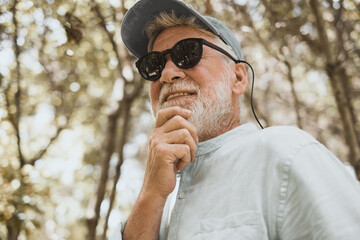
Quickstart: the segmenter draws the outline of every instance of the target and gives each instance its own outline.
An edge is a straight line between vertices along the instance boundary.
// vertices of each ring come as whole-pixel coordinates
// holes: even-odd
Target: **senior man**
[[[140,0],[130,9],[123,20],[121,34],[126,47],[139,59],[136,65],[143,78],[150,81],[150,100],[156,120],[154,130],[149,141],[147,162],[143,185],[136,203],[127,221],[120,224],[113,235],[112,239],[256,239],[338,239],[351,240],[360,239],[360,187],[338,159],[321,144],[303,131],[293,127],[271,127],[260,130],[253,124],[240,122],[240,97],[245,91],[248,84],[244,60],[239,42],[227,27],[217,19],[201,15],[190,6],[181,1],[171,0]]]

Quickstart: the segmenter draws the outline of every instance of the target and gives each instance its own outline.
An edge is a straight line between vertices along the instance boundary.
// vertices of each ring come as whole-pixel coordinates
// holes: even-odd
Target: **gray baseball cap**
[[[140,0],[133,5],[128,11],[124,17],[121,28],[121,36],[124,43],[131,53],[133,53],[138,59],[148,53],[148,46],[149,40],[145,30],[148,23],[157,15],[161,12],[171,13],[174,12],[178,16],[194,16],[196,19],[195,23],[203,27],[216,35],[232,48],[238,60],[244,60],[240,44],[239,42],[227,26],[218,19],[208,16],[202,15],[198,12],[190,5],[180,0]]]

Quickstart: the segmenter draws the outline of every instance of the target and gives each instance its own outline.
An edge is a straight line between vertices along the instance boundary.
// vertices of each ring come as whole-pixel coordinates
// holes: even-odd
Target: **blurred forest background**
[[[141,186],[145,163],[148,137],[151,132],[154,120],[150,111],[147,93],[148,85],[141,79],[134,66],[135,59],[124,47],[119,32],[123,16],[135,0],[0,0],[0,239],[41,239],[106,240],[119,221],[127,217]],[[227,23],[242,43],[245,59],[253,65],[256,75],[254,98],[256,111],[263,125],[292,125],[304,129],[320,141],[344,162],[354,167],[356,175],[360,178],[360,97],[360,0],[188,0],[201,13],[217,17]],[[250,110],[250,89],[247,90],[242,107],[242,122],[255,122]]]

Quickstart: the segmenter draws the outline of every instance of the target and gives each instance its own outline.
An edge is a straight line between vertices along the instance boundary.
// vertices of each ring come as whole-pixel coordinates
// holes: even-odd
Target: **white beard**
[[[203,90],[203,95],[201,92],[199,87],[193,81],[179,80],[171,84],[164,84],[160,92],[159,102],[156,109],[156,115],[159,109],[175,106],[179,106],[191,110],[192,114],[188,121],[192,123],[196,127],[199,139],[210,138],[214,137],[226,130],[232,120],[231,118],[234,109],[232,103],[229,78],[224,76],[222,80],[219,81],[209,89]],[[164,95],[170,91],[183,91],[197,91],[196,100],[189,103],[189,101],[180,99],[178,100],[175,99],[169,102],[163,102]]]

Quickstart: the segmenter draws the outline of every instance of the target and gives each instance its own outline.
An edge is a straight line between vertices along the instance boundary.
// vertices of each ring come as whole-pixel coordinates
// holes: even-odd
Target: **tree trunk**
[[[360,147],[355,126],[356,124],[352,104],[347,90],[349,90],[349,80],[345,70],[342,66],[340,61],[336,58],[336,54],[330,50],[333,49],[327,36],[325,25],[318,3],[318,0],[310,0],[309,4],[315,16],[316,22],[316,27],[319,35],[319,39],[322,44],[321,50],[326,58],[326,71],[330,81],[332,89],[332,91],[336,101],[339,114],[341,118],[346,142],[349,147],[349,161],[355,169],[356,174],[359,180],[360,178]]]
[[[301,104],[296,92],[294,84],[294,78],[292,72],[292,67],[289,61],[285,60],[284,59],[283,63],[287,66],[288,72],[288,81],[290,82],[292,95],[294,100],[294,110],[295,108],[297,126],[301,129],[303,129],[303,125],[300,113]]]
[[[107,212],[103,229],[103,233],[101,238],[102,240],[106,240],[106,236],[107,232],[109,218],[112,210],[115,199],[116,193],[116,186],[118,181],[119,181],[121,173],[121,167],[123,163],[124,159],[124,155],[123,152],[124,146],[127,140],[128,134],[130,129],[129,125],[130,125],[131,114],[130,112],[132,104],[132,100],[124,102],[123,107],[121,119],[123,119],[121,129],[122,127],[122,133],[120,137],[119,135],[120,138],[116,152],[118,152],[119,156],[118,162],[116,168],[116,174],[115,174],[109,199],[110,203],[109,204],[109,208]]]
[[[20,232],[21,226],[21,220],[19,219],[15,216],[12,217],[12,218],[7,221],[7,229],[8,233],[7,236],[7,240],[17,240]]]
[[[328,64],[326,70],[329,77],[334,97],[335,97],[339,114],[341,118],[346,142],[349,147],[349,160],[352,165],[355,169],[356,174],[359,180],[360,178],[360,146],[358,140],[357,133],[354,120],[352,110],[352,105],[347,96],[348,94],[342,83],[347,77],[344,69],[343,69],[337,65]]]
[[[114,149],[116,137],[116,128],[118,120],[120,115],[122,105],[120,102],[118,108],[116,111],[109,115],[107,124],[105,141],[103,145],[103,149],[101,157],[101,174],[97,188],[96,195],[96,199],[95,206],[93,210],[93,214],[87,220],[88,235],[86,239],[91,240],[96,240],[96,228],[98,224],[98,221],[100,217],[100,210],[101,204],[104,199],[106,189],[106,185],[108,181],[108,174],[110,162],[111,157],[114,152]]]

